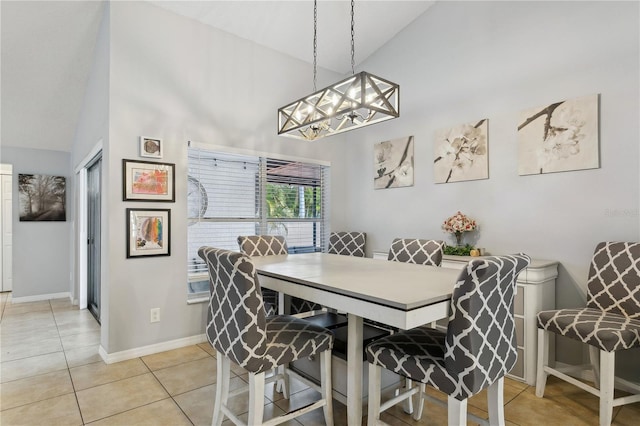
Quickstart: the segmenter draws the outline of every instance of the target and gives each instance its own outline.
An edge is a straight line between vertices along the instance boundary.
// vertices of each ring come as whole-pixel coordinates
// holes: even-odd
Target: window
[[[188,261],[189,293],[198,293],[208,291],[208,278],[206,266],[196,253],[200,247],[205,245],[238,251],[237,236],[242,235],[280,235],[285,236],[290,253],[301,253],[323,251],[326,247],[328,231],[328,167],[319,164],[260,156],[244,155],[210,150],[190,144],[188,151]]]

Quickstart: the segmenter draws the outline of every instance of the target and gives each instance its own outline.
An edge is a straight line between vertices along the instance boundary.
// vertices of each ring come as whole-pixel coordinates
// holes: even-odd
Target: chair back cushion
[[[365,257],[365,253],[366,233],[362,232],[332,232],[330,235],[328,253],[361,257]]]
[[[588,290],[587,307],[601,310],[609,313],[613,313],[640,320],[640,243],[622,242],[602,242],[597,245],[591,262],[587,284]]]
[[[451,303],[451,312],[446,337],[446,346],[444,359],[446,370],[454,377],[458,377],[458,384],[462,387],[460,395],[472,395],[487,387],[510,371],[515,365],[517,358],[517,346],[514,323],[513,304],[517,275],[530,264],[530,258],[524,254],[489,257],[470,261],[460,274],[453,291]]]
[[[210,293],[206,329],[207,338],[213,347],[239,365],[249,371],[261,371],[267,346],[266,323],[262,296],[255,268],[249,257],[240,253],[209,247],[201,247],[197,253],[207,263],[210,277]]]
[[[287,254],[288,250],[285,238],[282,236],[258,235],[252,236],[238,236],[238,242],[240,251],[248,256],[262,256]]]
[[[404,239],[396,238],[393,241],[388,254],[388,260],[401,262],[435,266],[440,266],[443,257],[444,241],[435,240],[413,239]]]

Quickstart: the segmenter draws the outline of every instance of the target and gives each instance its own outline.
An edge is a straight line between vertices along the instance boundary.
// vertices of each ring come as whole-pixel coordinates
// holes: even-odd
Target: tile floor
[[[216,361],[208,344],[201,344],[108,365],[98,356],[99,326],[87,310],[80,311],[66,300],[11,304],[11,293],[0,293],[0,368],[0,426],[23,425],[210,425],[215,386]],[[545,398],[536,398],[532,387],[507,379],[505,385],[505,415],[508,425],[598,425],[598,403],[596,398],[550,376]],[[265,400],[265,416],[272,416],[307,404],[318,395],[305,386],[293,384],[291,400],[285,400],[268,385]],[[383,420],[392,425],[446,425],[446,408],[426,402],[422,422],[415,422],[397,406],[383,414]],[[639,425],[640,403],[614,408],[614,425]],[[287,425],[323,425],[322,410],[317,410]],[[487,418],[485,394],[470,399],[469,410],[480,417]],[[346,425],[346,407],[336,401],[334,408],[335,425]],[[247,397],[239,396],[231,401],[236,413],[247,413]],[[245,384],[248,378],[240,369],[233,369],[232,389]],[[442,398],[435,390],[432,395]]]

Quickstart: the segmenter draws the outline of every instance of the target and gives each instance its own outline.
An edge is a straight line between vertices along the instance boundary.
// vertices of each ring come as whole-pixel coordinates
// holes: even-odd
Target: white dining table
[[[292,296],[299,297],[348,314],[347,373],[347,407],[348,425],[361,425],[362,420],[363,346],[363,317],[402,329],[408,329],[447,317],[451,294],[460,271],[451,269],[382,260],[321,253],[299,254],[256,257],[251,258],[258,273],[261,286]]]

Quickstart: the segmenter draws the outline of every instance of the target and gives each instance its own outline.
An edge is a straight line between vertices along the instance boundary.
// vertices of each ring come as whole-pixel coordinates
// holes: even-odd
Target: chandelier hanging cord
[[[317,80],[317,0],[314,0],[314,24],[313,47],[313,91],[316,92],[318,87],[316,86]]]
[[[355,0],[351,0],[351,61],[352,75],[355,75],[355,31],[354,10]]]

